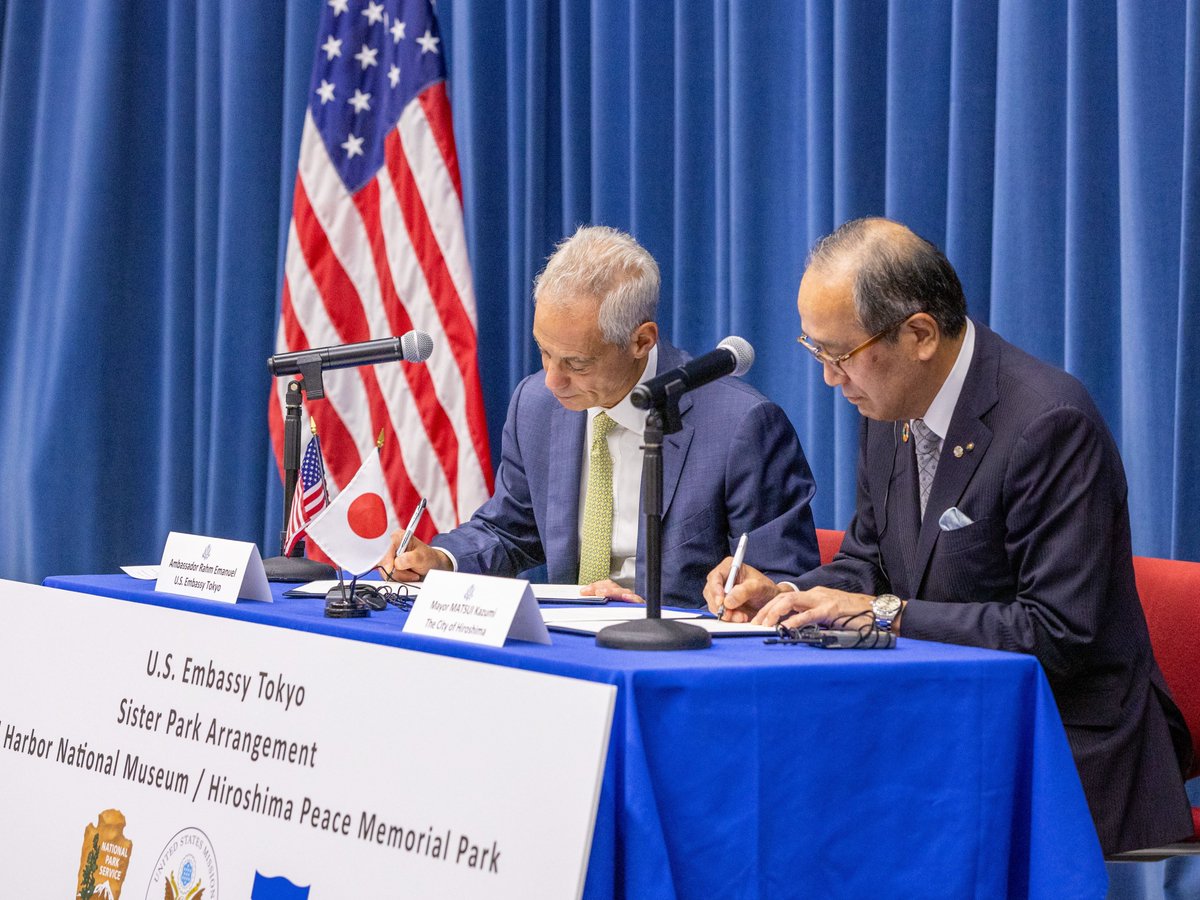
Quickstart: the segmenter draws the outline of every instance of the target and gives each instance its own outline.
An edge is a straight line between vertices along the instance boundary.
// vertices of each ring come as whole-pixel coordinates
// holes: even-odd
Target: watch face
[[[875,598],[872,605],[872,610],[877,617],[891,619],[898,613],[901,607],[901,600],[894,595],[883,595]]]

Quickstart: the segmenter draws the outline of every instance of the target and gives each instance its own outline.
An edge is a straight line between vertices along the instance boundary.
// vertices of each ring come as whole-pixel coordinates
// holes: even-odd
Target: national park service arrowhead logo
[[[177,833],[166,845],[155,864],[145,900],[218,900],[218,882],[216,858],[210,841],[205,833],[196,828],[188,827]]]
[[[95,826],[90,823],[85,827],[80,865],[77,878],[76,900],[119,900],[129,863],[133,844],[124,834],[126,819],[118,809],[108,809],[99,814]]]

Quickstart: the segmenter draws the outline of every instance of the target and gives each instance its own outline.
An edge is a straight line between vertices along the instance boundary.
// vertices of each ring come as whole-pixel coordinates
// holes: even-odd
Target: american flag
[[[388,483],[391,518],[404,519],[423,495],[429,502],[421,537],[451,528],[470,516],[492,491],[492,474],[477,360],[477,316],[462,219],[462,193],[445,80],[445,63],[437,23],[428,0],[328,0],[323,9],[302,139],[287,248],[276,352],[378,339],[417,329],[433,335],[435,350],[425,366],[398,363],[325,372],[326,401],[314,401],[308,409],[323,437],[329,477],[338,489],[349,482],[383,431],[382,465]],[[282,460],[285,379],[277,379],[269,423],[277,459]]]
[[[292,502],[285,540],[283,555],[290,556],[297,542],[304,536],[308,523],[329,504],[319,440],[314,433],[305,451]]]

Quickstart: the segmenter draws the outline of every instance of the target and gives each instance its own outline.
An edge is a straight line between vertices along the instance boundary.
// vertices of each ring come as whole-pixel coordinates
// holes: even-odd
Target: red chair
[[[1135,577],[1155,656],[1174,698],[1182,713],[1191,735],[1193,747],[1200,748],[1200,639],[1194,627],[1194,619],[1200,608],[1200,563],[1134,556]],[[1200,854],[1200,808],[1192,807],[1193,836],[1185,842],[1108,857],[1117,860],[1155,860],[1172,856]],[[1200,777],[1200,754],[1186,777]]]
[[[831,561],[840,548],[844,535],[844,531],[823,529],[817,528],[816,533],[819,549],[820,561],[822,565],[826,564]]]

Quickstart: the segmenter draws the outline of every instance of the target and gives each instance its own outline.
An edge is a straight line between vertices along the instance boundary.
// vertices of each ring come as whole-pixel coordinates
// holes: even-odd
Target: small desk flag
[[[374,449],[348,484],[319,516],[308,524],[308,533],[337,565],[355,575],[362,575],[374,568],[387,550],[391,533],[398,525],[390,502],[378,449]]]

